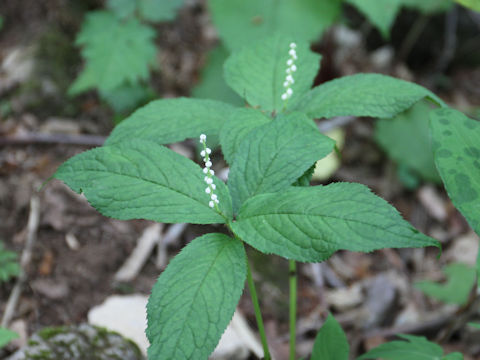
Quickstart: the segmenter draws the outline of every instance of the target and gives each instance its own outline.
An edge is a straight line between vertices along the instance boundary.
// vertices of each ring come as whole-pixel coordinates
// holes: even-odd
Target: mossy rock
[[[6,360],[87,360],[143,360],[144,358],[138,347],[131,341],[114,332],[98,327],[86,324],[82,324],[77,326],[69,326],[51,327],[45,328],[32,335],[28,342],[28,345],[19,350]]]

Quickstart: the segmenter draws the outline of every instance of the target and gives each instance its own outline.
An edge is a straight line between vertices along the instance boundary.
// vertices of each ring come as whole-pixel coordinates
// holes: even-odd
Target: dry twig
[[[22,253],[21,260],[20,259],[21,272],[9,297],[1,323],[1,327],[7,327],[13,317],[23,286],[27,279],[27,274],[26,270],[31,260],[33,246],[36,239],[37,230],[39,225],[40,211],[40,203],[39,198],[35,195],[33,195],[30,201],[30,212],[27,227],[27,235],[25,247]]]

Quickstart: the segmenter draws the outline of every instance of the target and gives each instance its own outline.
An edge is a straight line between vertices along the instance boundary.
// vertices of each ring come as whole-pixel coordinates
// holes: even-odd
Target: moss
[[[69,330],[68,329],[66,326],[60,326],[58,327],[47,327],[39,331],[38,334],[42,339],[47,340],[59,334],[64,333]]]

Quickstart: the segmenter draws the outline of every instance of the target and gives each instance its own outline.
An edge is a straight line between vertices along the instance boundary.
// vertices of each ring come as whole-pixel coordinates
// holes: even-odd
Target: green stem
[[[264,360],[271,360],[271,356],[269,352],[267,340],[264,326],[259,304],[257,295],[249,263],[247,262],[247,280],[250,292],[250,295],[253,303],[257,324],[260,335],[263,348],[264,352]]]
[[[290,338],[290,355],[289,360],[295,360],[296,350],[296,322],[297,300],[297,281],[296,262],[293,260],[289,260],[289,291],[290,295],[289,304],[289,316]]]

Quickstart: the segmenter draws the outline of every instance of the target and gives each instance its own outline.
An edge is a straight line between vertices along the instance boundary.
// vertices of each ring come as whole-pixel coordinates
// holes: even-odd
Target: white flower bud
[[[282,93],[281,99],[285,101],[286,99],[287,101],[288,96],[285,92],[283,95]]]
[[[293,76],[290,74],[286,76],[286,81],[287,81],[293,84],[294,82]]]
[[[204,181],[209,185],[213,183],[213,179],[212,178],[208,178]]]
[[[205,162],[205,164],[206,168],[210,168],[212,166],[212,162],[209,160]]]
[[[211,187],[214,191],[216,189],[216,185],[213,183],[212,182]]]
[[[215,173],[213,169],[210,169],[209,173],[210,171],[210,175],[212,175],[212,177]]]
[[[293,59],[289,59],[288,61],[287,59],[287,65],[289,66],[293,65]]]
[[[213,201],[209,201],[209,207],[212,208],[214,207],[214,202]]]
[[[205,150],[207,154],[211,154],[211,149],[207,147]]]
[[[293,43],[289,43],[291,44],[289,45],[291,49],[295,49],[296,47],[296,43],[292,42]]]
[[[206,193],[209,194],[211,193],[211,191],[210,187],[207,187],[205,190]]]
[[[291,88],[287,88],[289,89],[286,89],[286,93],[289,97],[293,94],[293,90]]]
[[[292,65],[290,68],[292,72],[295,72],[297,69],[296,65]]]
[[[216,194],[212,194],[211,196],[211,200],[215,201],[216,199],[217,201],[217,197],[218,198]]]
[[[289,86],[290,84],[290,82],[286,81],[283,83],[283,87],[285,88]]]
[[[296,55],[296,53],[295,48],[294,50],[293,48],[289,50],[289,55],[293,57],[293,59]]]
[[[200,137],[200,142],[202,142],[202,143],[206,141],[206,135],[205,134],[201,134]]]
[[[204,174],[207,174],[209,170],[208,168],[204,168],[203,171]]]
[[[206,154],[205,150],[202,150],[200,153],[201,156],[204,157],[206,156]]]
[[[214,200],[217,205],[219,202],[219,200],[217,199],[215,200]]]

